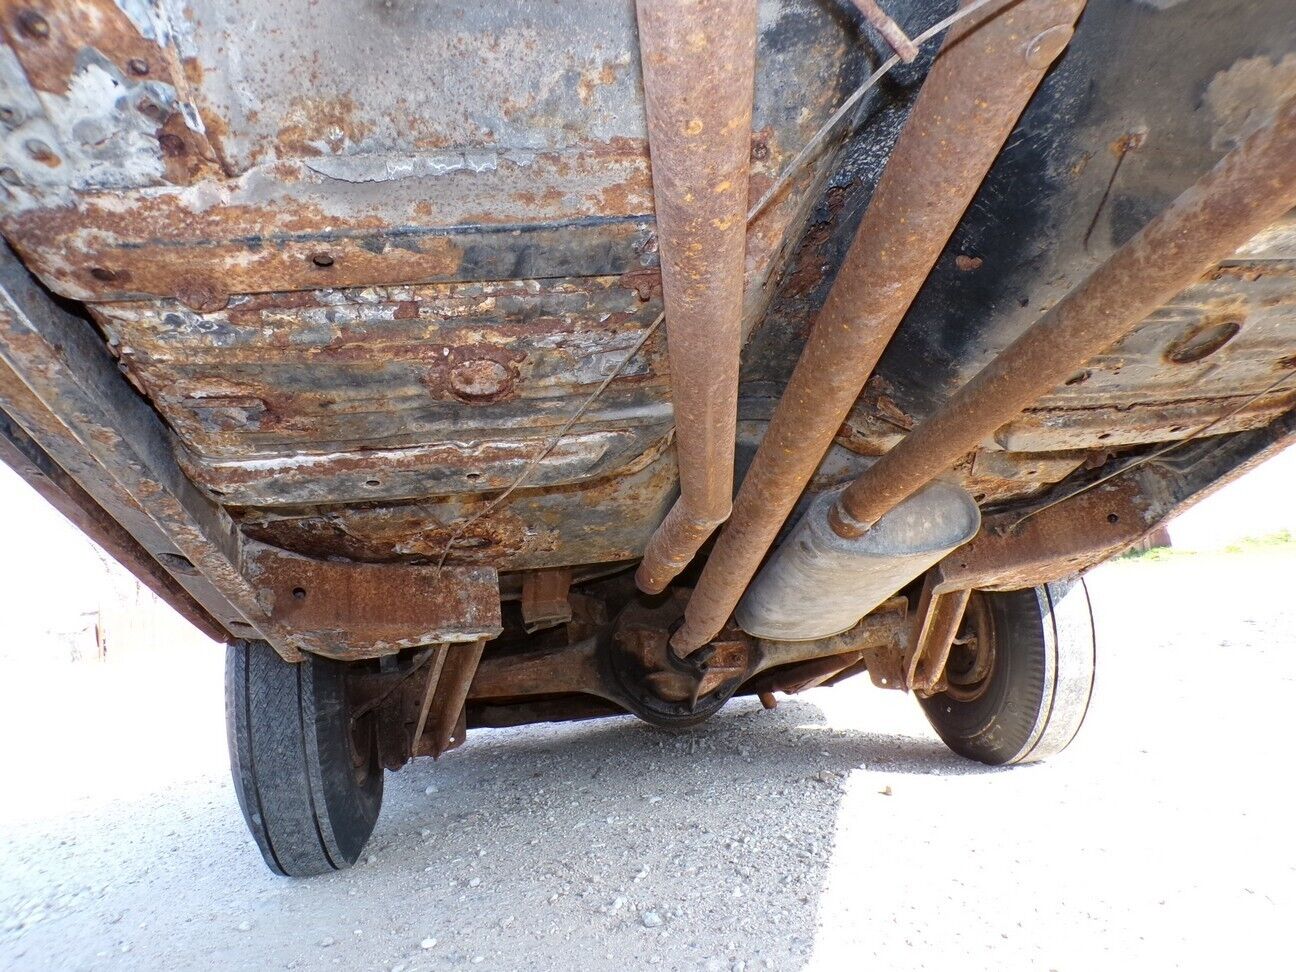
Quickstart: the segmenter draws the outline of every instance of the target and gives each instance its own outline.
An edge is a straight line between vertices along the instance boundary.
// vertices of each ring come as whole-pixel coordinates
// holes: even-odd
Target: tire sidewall
[[[986,598],[991,634],[995,643],[995,656],[985,690],[978,698],[963,702],[943,693],[921,700],[926,715],[942,740],[957,753],[993,765],[1016,762],[1025,756],[1049,692],[1049,617],[1045,590],[1037,589],[993,593],[977,592],[974,596]]]
[[[364,761],[363,778],[357,781],[353,756],[350,708],[346,695],[346,665],[326,659],[314,658],[301,663],[310,667],[302,677],[302,717],[304,726],[314,725],[314,732],[306,732],[307,756],[311,762],[312,788],[322,806],[321,837],[336,866],[345,868],[358,860],[378,818],[382,802],[384,775],[377,750],[376,735],[370,734],[369,753],[361,754]]]

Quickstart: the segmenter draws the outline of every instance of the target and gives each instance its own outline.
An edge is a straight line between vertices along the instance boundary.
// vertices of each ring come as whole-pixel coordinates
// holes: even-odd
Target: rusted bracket
[[[570,596],[572,573],[571,568],[558,568],[547,570],[530,571],[523,574],[522,586],[521,609],[526,632],[531,633],[571,621],[573,614]]]
[[[433,696],[429,732],[417,734],[414,740],[414,755],[431,755],[438,757],[448,750],[462,744],[466,735],[466,707],[469,691],[479,667],[487,639],[482,638],[470,645],[451,646],[446,656]]]
[[[415,748],[425,729],[448,650],[448,646],[442,645],[433,649],[427,666],[428,670],[424,682],[423,698],[421,703],[412,738]]]
[[[925,576],[904,665],[904,687],[924,697],[933,692],[941,678],[971,594],[970,588],[946,586],[939,564]]]
[[[987,518],[974,540],[951,553],[925,576],[905,663],[905,687],[922,696],[938,692],[948,657],[972,591],[990,589],[1010,590],[1031,587],[1081,572],[1135,542],[1160,520],[1135,477],[1121,478],[1023,519],[1023,510]]]
[[[265,612],[275,625],[292,632],[293,643],[302,650],[340,659],[355,659],[390,654],[406,648],[432,644],[472,643],[497,636],[502,629],[497,573],[490,567],[450,567],[322,561],[296,555],[249,540],[244,542],[244,567]]]
[[[943,591],[960,587],[1005,590],[1029,587],[1089,568],[1137,540],[1160,519],[1153,514],[1136,478],[1130,476],[1081,494],[1022,521],[1020,512],[987,517],[978,535],[968,544],[952,553],[939,566]]]

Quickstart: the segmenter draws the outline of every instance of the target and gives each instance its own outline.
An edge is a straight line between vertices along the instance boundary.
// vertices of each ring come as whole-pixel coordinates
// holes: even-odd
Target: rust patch
[[[586,106],[590,104],[597,88],[613,84],[617,76],[614,66],[609,64],[605,64],[600,67],[582,71],[577,83],[577,92],[580,102]]]
[[[317,156],[341,152],[346,146],[359,143],[372,132],[372,126],[361,119],[359,110],[354,100],[347,95],[334,99],[294,98],[275,139],[275,146],[279,156],[290,158]],[[317,141],[322,132],[324,145]]]
[[[1228,150],[1239,144],[1248,136],[1273,120],[1281,106],[1296,94],[1296,54],[1290,53],[1276,61],[1264,56],[1241,59],[1214,76],[1207,88],[1203,100],[1215,123],[1210,147],[1217,150]]]
[[[621,275],[620,280],[621,284],[634,290],[640,301],[645,302],[661,297],[662,285],[660,270],[653,268],[642,268],[629,271]]]
[[[68,94],[71,79],[78,66],[78,59],[84,50],[91,49],[113,62],[123,74],[138,76],[131,66],[134,61],[146,66],[149,79],[173,84],[171,61],[165,51],[142,36],[114,0],[43,0],[33,4],[6,4],[7,10],[0,22],[3,26],[4,38],[19,60],[32,86],[38,90],[57,95]]]
[[[599,153],[536,155],[524,167],[502,159],[492,171],[476,172],[448,194],[444,176],[414,177],[391,183],[391,190],[357,189],[371,204],[338,199],[337,181],[298,162],[276,162],[232,181],[203,180],[200,187],[81,193],[74,203],[3,215],[0,227],[20,248],[28,265],[53,289],[66,296],[88,301],[181,296],[199,276],[225,294],[415,283],[436,280],[512,278],[527,266],[535,277],[564,276],[578,268],[599,273],[623,272],[652,262],[645,244],[652,224],[647,196],[629,198],[624,208],[609,208],[602,198],[609,181],[631,172],[647,184],[647,166],[640,157],[618,156],[604,164]],[[169,173],[178,178],[218,171],[214,149],[195,144],[191,133],[164,128]],[[539,209],[529,205],[501,204],[517,191],[551,186],[564,190],[559,198]],[[118,275],[108,280],[86,276],[87,266],[101,267]],[[402,201],[417,194],[422,207]],[[409,223],[410,209],[420,218]]]
[[[827,248],[832,238],[837,218],[846,199],[849,187],[836,187],[829,188],[825,195],[826,216],[809,227],[798,245],[794,261],[795,268],[787,277],[782,289],[787,297],[802,297],[813,291],[823,280],[829,268]]]
[[[167,181],[177,184],[187,184],[206,178],[223,176],[223,171],[216,152],[205,136],[189,128],[182,114],[177,111],[167,115],[157,135],[163,157]]]
[[[355,659],[394,653],[404,648],[430,644],[473,642],[497,636],[502,630],[497,576],[494,568],[436,568],[407,565],[385,565],[315,561],[256,544],[248,544],[246,569],[270,618],[292,632],[296,644],[303,649],[334,658]]]

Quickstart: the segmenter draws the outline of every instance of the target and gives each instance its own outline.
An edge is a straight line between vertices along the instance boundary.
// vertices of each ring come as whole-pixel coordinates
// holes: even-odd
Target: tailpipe
[[[636,3],[645,96],[680,482],[680,498],[648,543],[635,581],[647,593],[659,593],[688,563],[730,512],[732,499],[751,131],[758,5],[750,0],[640,0]]]
[[[760,571],[735,610],[735,619],[743,631],[756,637],[784,641],[802,641],[829,637],[850,629],[876,607],[977,533],[981,522],[977,503],[959,486],[935,480],[889,511],[861,536],[847,539],[838,535],[829,524],[829,514],[844,487],[820,495]]]

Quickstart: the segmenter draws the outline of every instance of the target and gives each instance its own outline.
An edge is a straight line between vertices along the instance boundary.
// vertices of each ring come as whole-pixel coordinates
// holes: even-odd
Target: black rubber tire
[[[1077,579],[1009,592],[975,592],[973,598],[984,598],[994,645],[994,659],[980,696],[963,702],[945,692],[920,701],[927,718],[942,740],[957,754],[994,766],[1039,761],[1061,752],[1075,737],[1087,712],[1094,684],[1095,642],[1090,602],[1083,581]]]
[[[278,874],[294,877],[313,876],[347,868],[357,860],[375,825],[381,807],[383,784],[375,733],[366,734],[365,751],[355,758],[346,692],[346,664],[314,657],[297,664],[287,663],[264,641],[230,644],[226,664],[226,717],[232,776],[243,816],[268,866]]]

